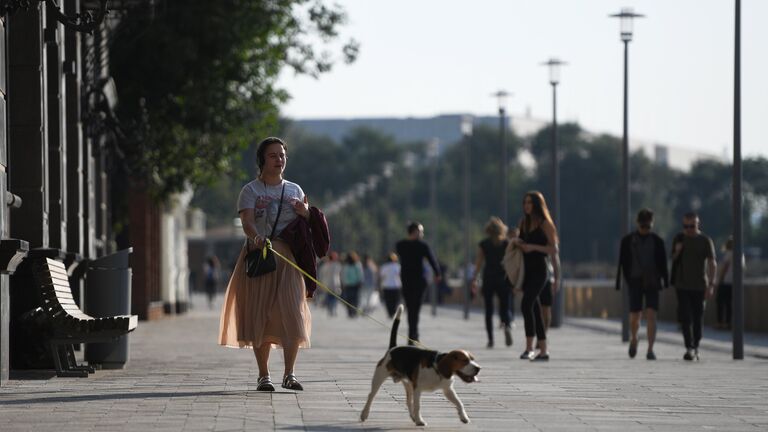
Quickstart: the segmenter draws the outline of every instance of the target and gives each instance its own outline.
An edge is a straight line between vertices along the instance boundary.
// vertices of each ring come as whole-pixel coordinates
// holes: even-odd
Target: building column
[[[60,26],[56,20],[56,11],[51,4],[46,4],[46,25],[43,32],[45,45],[47,67],[45,75],[48,99],[47,110],[48,168],[49,220],[49,247],[67,251],[66,223],[67,189],[66,165],[67,161],[67,143],[65,130],[66,108],[66,88],[62,71],[64,55],[64,26]]]
[[[45,132],[47,125],[46,113],[48,102],[46,83],[46,50],[44,46],[43,30],[46,18],[41,3],[32,2],[29,11],[19,11],[9,20],[8,35],[9,51],[8,60],[9,72],[8,81],[12,91],[9,95],[9,177],[10,189],[22,198],[23,206],[16,212],[10,233],[13,237],[27,240],[32,248],[49,246],[48,154],[48,140]]]

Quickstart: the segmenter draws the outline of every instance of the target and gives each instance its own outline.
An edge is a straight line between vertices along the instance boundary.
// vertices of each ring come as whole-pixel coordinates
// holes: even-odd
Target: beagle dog
[[[373,400],[382,384],[390,376],[396,383],[402,381],[406,392],[406,401],[411,419],[419,426],[427,425],[420,413],[420,399],[423,392],[442,390],[447,399],[454,404],[463,423],[469,423],[469,419],[462,403],[453,389],[454,374],[467,383],[474,382],[481,368],[474,360],[473,355],[464,350],[456,350],[446,353],[441,353],[412,346],[396,346],[397,331],[403,309],[400,304],[395,315],[391,332],[389,349],[385,355],[377,364],[372,381],[371,391],[359,419],[364,422],[368,417]]]

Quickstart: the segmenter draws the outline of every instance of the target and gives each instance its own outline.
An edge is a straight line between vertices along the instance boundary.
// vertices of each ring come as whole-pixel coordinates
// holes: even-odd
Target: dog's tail
[[[401,303],[398,307],[394,317],[391,332],[390,338],[389,349],[395,347],[397,343],[396,338],[397,340],[397,333],[400,322],[401,315],[404,309],[403,305]]]

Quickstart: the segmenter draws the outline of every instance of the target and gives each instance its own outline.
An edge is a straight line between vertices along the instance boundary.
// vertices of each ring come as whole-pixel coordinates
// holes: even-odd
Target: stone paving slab
[[[304,392],[278,391],[272,394],[255,392],[257,371],[252,351],[223,348],[215,344],[219,313],[199,307],[187,315],[153,322],[142,322],[130,338],[131,361],[125,370],[101,371],[85,379],[52,377],[50,373],[17,374],[0,392],[0,431],[234,431],[251,430],[324,431],[369,430],[373,431],[420,430],[408,418],[403,387],[388,381],[379,392],[368,421],[361,423],[357,420],[367,395],[374,366],[386,349],[389,331],[366,319],[328,318],[323,310],[313,308],[313,347],[300,353],[297,373],[306,388]],[[422,412],[430,430],[601,431],[768,431],[768,337],[749,335],[745,361],[732,361],[727,340],[708,329],[700,363],[683,362],[680,338],[673,325],[661,325],[656,362],[645,361],[642,339],[637,359],[628,359],[616,321],[568,318],[564,326],[549,333],[552,360],[548,363],[533,363],[517,359],[524,346],[521,322],[514,330],[514,347],[486,348],[482,315],[474,311],[469,321],[462,320],[460,311],[442,307],[437,318],[430,316],[428,307],[423,313],[422,342],[438,350],[465,348],[473,352],[483,367],[478,384],[456,383],[456,388],[473,423],[463,425],[454,410],[441,394],[424,395]],[[281,376],[282,353],[273,351],[272,375]],[[376,318],[386,321],[383,311],[376,311]]]

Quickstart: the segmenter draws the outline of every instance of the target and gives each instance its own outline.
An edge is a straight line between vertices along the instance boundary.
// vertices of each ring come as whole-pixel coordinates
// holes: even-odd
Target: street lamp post
[[[742,203],[741,116],[740,54],[741,12],[741,0],[735,0],[735,40],[734,63],[734,128],[733,169],[733,195],[732,199],[733,211],[733,237],[734,243],[732,264],[733,288],[733,300],[732,353],[733,359],[744,360],[744,343],[743,339],[744,325],[743,269],[742,256],[743,256]]]
[[[464,224],[464,250],[465,254],[464,259],[464,306],[463,315],[465,320],[469,319],[470,299],[470,278],[468,274],[471,263],[470,240],[470,232],[471,228],[470,215],[470,146],[473,124],[473,120],[471,116],[463,116],[461,122],[461,131],[464,143],[464,185],[463,190]]]
[[[437,223],[437,174],[439,142],[439,138],[433,138],[428,142],[427,151],[427,156],[430,163],[430,213],[431,217],[430,230],[430,243],[433,249],[437,251],[437,237],[436,233]],[[433,282],[431,285],[431,290],[430,294],[431,300],[431,312],[432,316],[437,316],[437,299],[438,289],[437,284]]]
[[[505,133],[507,128],[506,119],[505,121],[507,98],[512,95],[504,90],[500,90],[491,95],[496,97],[498,102],[498,109],[500,121],[499,128],[501,152],[500,170],[502,181],[501,211],[499,215],[505,223],[509,223],[508,216],[508,171],[509,167],[508,158],[508,149],[505,140]]]
[[[632,8],[622,8],[621,12],[609,16],[620,19],[620,31],[621,39],[624,44],[624,88],[623,121],[622,160],[622,174],[623,172],[621,195],[621,216],[620,218],[621,238],[629,232],[631,224],[630,203],[630,191],[629,186],[630,180],[629,157],[628,130],[628,47],[633,35],[633,22],[634,18],[644,17],[644,15],[635,13]],[[629,308],[629,298],[628,291],[625,286],[622,290],[622,341],[626,342],[629,341],[629,322],[628,318]]]
[[[557,103],[557,86],[560,80],[560,68],[567,63],[555,58],[551,58],[542,64],[549,67],[549,80],[552,87],[553,108],[552,121],[552,136],[551,143],[552,175],[551,179],[552,183],[551,189],[552,193],[551,199],[552,207],[552,214],[555,226],[560,228],[560,176],[558,142]],[[563,289],[559,289],[555,295],[552,314],[552,327],[559,327],[562,321],[563,307],[562,308],[563,294]]]

